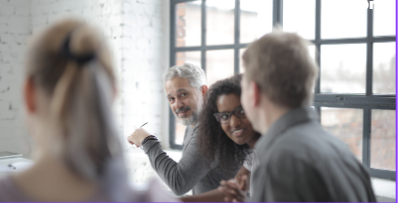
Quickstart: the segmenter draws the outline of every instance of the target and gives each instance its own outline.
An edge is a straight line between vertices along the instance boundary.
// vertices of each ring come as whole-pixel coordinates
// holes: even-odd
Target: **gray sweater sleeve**
[[[170,188],[176,195],[181,195],[187,192],[193,188],[211,169],[205,162],[202,156],[198,150],[198,144],[194,133],[188,142],[187,142],[183,152],[182,157],[178,163],[176,162],[165,153],[162,148],[159,141],[155,140],[150,140],[146,142],[143,146],[144,151],[148,156],[150,160],[151,164],[154,169],[162,179]]]

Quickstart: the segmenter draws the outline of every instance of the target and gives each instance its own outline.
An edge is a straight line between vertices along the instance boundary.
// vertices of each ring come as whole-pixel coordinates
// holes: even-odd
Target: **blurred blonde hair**
[[[247,80],[256,82],[261,90],[262,93],[266,95],[275,103],[292,108],[308,105],[312,103],[314,83],[318,73],[318,66],[314,60],[310,57],[308,47],[311,43],[305,40],[297,34],[283,32],[276,28],[272,33],[267,34],[250,44],[242,56],[245,69],[245,76]]]
[[[117,199],[116,192],[112,192],[123,185],[109,182],[121,178],[108,178],[118,172],[125,179],[126,172],[123,163],[121,146],[118,139],[111,106],[115,91],[115,76],[109,50],[105,42],[105,38],[95,29],[83,22],[75,19],[67,19],[54,24],[37,36],[29,50],[26,71],[27,77],[32,78],[36,86],[44,91],[50,101],[50,114],[56,119],[57,127],[61,133],[61,157],[71,171],[81,178],[92,181],[104,183],[104,187],[116,187],[110,188],[110,195]],[[75,58],[86,58],[90,56],[87,61],[80,61]]]

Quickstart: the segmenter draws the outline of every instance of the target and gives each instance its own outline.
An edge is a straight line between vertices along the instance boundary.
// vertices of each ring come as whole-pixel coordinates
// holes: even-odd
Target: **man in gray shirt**
[[[316,202],[363,202],[376,201],[368,173],[363,166],[355,157],[346,145],[323,129],[315,111],[309,106],[312,102],[313,86],[318,70],[317,64],[310,56],[308,49],[309,42],[295,34],[275,31],[253,42],[247,49],[243,56],[244,65],[246,70],[242,80],[242,92],[241,99],[247,118],[252,122],[253,128],[263,134],[255,147],[259,160],[259,164],[252,174],[252,181],[253,193],[250,201],[261,202],[299,202],[303,201]],[[238,195],[237,184],[230,182],[223,182],[223,186],[234,190]],[[239,197],[228,194],[230,198],[240,201]],[[229,190],[219,188],[224,192]]]
[[[204,71],[200,68],[191,64],[186,64],[182,66],[175,66],[168,69],[164,75],[165,89],[170,106],[175,115],[183,124],[187,126],[185,133],[181,160],[177,163],[165,153],[156,137],[152,136],[142,128],[138,129],[131,135],[128,138],[129,143],[142,147],[149,158],[152,166],[159,175],[176,195],[181,195],[192,189],[194,194],[200,194],[217,188],[221,180],[233,178],[236,174],[239,168],[233,169],[224,169],[215,162],[209,165],[203,157],[198,145],[197,134],[198,120],[203,102],[203,97],[207,91],[207,87],[205,84],[205,76]]]

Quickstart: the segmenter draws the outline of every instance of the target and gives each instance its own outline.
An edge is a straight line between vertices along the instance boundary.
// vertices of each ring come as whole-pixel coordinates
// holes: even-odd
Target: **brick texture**
[[[168,143],[168,108],[163,89],[161,78],[163,70],[167,68],[169,55],[168,49],[169,17],[168,1],[160,0],[36,0],[0,0],[0,151],[12,151],[22,153],[28,157],[32,151],[32,144],[24,122],[24,111],[22,103],[22,86],[25,52],[29,38],[49,24],[66,17],[78,17],[99,27],[108,40],[113,53],[118,79],[118,96],[115,107],[121,137],[123,142],[129,134],[143,123],[148,121],[147,130],[161,138],[166,147]],[[131,147],[124,142],[125,151],[128,151]]]

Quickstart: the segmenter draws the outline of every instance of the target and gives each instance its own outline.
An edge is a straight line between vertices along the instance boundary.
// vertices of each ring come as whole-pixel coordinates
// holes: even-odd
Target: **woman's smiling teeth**
[[[238,130],[233,130],[232,133],[232,135],[237,136],[238,136],[242,135],[243,131],[243,129],[236,129]]]

